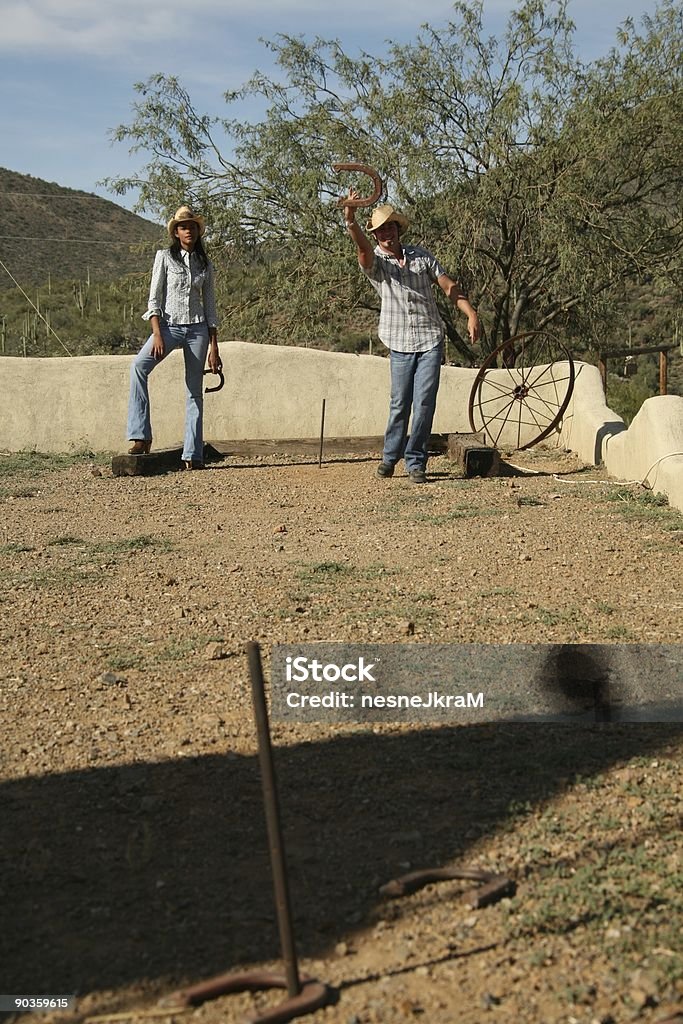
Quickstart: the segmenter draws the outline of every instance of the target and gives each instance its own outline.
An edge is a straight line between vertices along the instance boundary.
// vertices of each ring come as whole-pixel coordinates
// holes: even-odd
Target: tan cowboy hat
[[[393,221],[397,223],[399,227],[399,234],[403,233],[409,225],[409,221],[407,217],[398,211],[390,204],[385,204],[377,207],[373,210],[370,218],[366,224],[366,229],[370,231],[375,231],[384,224]]]
[[[200,237],[204,235],[206,229],[204,219],[199,215],[194,213],[188,205],[182,205],[176,212],[174,216],[168,223],[168,232],[172,239],[175,237],[175,230],[179,223],[190,221],[196,223],[199,228]]]

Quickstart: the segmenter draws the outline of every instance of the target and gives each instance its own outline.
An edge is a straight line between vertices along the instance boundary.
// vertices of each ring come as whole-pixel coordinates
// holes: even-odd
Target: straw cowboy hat
[[[182,205],[176,212],[174,216],[168,223],[168,232],[172,239],[175,237],[175,230],[179,223],[190,221],[198,224],[200,237],[204,235],[206,229],[204,218],[199,215],[194,213],[188,205]]]
[[[408,218],[397,210],[390,204],[385,204],[377,207],[373,210],[370,218],[366,224],[366,229],[370,231],[375,231],[384,224],[393,221],[397,223],[399,227],[399,234],[402,234],[407,228],[409,224]]]

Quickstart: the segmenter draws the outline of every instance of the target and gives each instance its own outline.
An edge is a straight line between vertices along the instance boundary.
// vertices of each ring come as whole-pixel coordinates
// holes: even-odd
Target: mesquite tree
[[[355,160],[375,166],[384,180],[387,198],[411,217],[410,239],[427,245],[467,288],[485,323],[484,352],[520,331],[552,325],[585,346],[613,322],[623,296],[635,281],[650,279],[679,296],[681,286],[682,6],[667,0],[638,29],[626,21],[613,50],[594,65],[584,66],[576,56],[564,2],[520,1],[500,38],[484,36],[481,0],[458,0],[445,27],[424,26],[412,43],[392,46],[383,57],[347,55],[339,42],[280,36],[266,44],[277,58],[278,77],[258,74],[225,99],[234,110],[245,100],[259,98],[266,112],[257,123],[201,116],[177,78],[158,74],[139,86],[133,123],[119,128],[114,137],[151,156],[143,175],[108,182],[115,190],[139,189],[139,207],[167,215],[188,198],[202,209],[211,224],[213,249],[241,280],[230,300],[235,335],[297,339],[333,334],[376,303],[374,294],[360,275],[334,203],[351,183],[366,191],[367,181],[338,180],[329,167],[334,162]],[[462,359],[473,359],[456,314],[444,303],[443,316]]]

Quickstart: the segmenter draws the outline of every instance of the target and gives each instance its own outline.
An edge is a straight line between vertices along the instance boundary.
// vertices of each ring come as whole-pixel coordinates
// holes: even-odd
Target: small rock
[[[102,472],[99,468],[95,467],[91,469],[91,472],[93,477],[102,477]]]
[[[631,1000],[638,1009],[642,1009],[648,1006],[652,1006],[656,1004],[656,1001],[652,995],[639,988],[631,988],[629,991],[629,996]]]
[[[98,677],[98,681],[106,685],[123,686],[127,686],[127,681],[125,677],[112,672],[105,672]]]
[[[648,995],[656,996],[657,990],[657,984],[653,976],[641,968],[637,968],[630,976],[630,983],[635,989],[639,989],[643,991]]]
[[[220,642],[209,642],[204,649],[204,655],[207,660],[220,660],[226,658],[226,653],[224,648]]]
[[[338,942],[335,947],[335,954],[340,957],[346,956],[349,952],[349,948],[346,942]]]
[[[409,636],[414,635],[415,631],[415,623],[411,621],[407,621],[403,623],[401,631],[404,635]]]

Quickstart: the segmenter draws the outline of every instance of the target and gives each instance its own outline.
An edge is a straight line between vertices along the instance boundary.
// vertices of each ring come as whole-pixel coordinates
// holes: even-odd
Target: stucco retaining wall
[[[322,398],[326,399],[326,436],[382,435],[388,411],[389,365],[386,358],[325,352],[310,349],[231,342],[221,346],[226,382],[222,391],[205,397],[205,439],[317,437],[319,433]],[[126,449],[125,425],[131,355],[43,359],[0,358],[0,393],[4,397],[0,424],[0,448],[8,452],[29,449],[50,453],[83,449],[118,452]],[[577,362],[575,389],[559,433],[550,436],[546,441],[573,450],[588,464],[606,463],[609,474],[619,479],[647,479],[654,490],[664,492],[676,507],[683,508],[683,398],[671,396],[649,399],[629,428],[606,406],[597,367]],[[180,445],[183,434],[184,408],[182,357],[176,352],[156,369],[150,383],[155,448]],[[434,426],[435,432],[469,432],[468,398],[477,371],[444,366]],[[207,384],[214,385],[215,378],[207,375]]]
[[[597,465],[603,461],[605,444],[607,439],[626,430],[623,419],[611,410],[606,404],[599,369],[591,364],[576,362],[575,367],[575,383],[572,399],[563,419],[558,441],[559,445],[575,452],[587,463]]]
[[[288,346],[271,346],[234,342],[221,345],[226,386],[218,393],[206,395],[204,425],[205,439],[276,438],[315,437],[319,435],[322,398],[326,399],[325,433],[329,436],[382,435],[388,411],[389,364],[386,358],[325,352]],[[36,359],[0,358],[0,393],[10,397],[0,422],[0,447],[6,450],[34,449],[41,451],[61,452],[86,447],[99,451],[124,451],[126,439],[125,431],[131,356],[95,356],[87,357]],[[184,418],[183,362],[180,353],[174,353],[156,369],[150,379],[154,443],[157,448],[170,447],[182,442]],[[468,431],[467,401],[475,371],[445,368],[434,427],[436,431]],[[206,376],[207,386],[215,385],[216,377]]]
[[[683,510],[683,397],[670,395],[652,397],[644,402],[627,431],[607,439],[604,448],[604,461],[610,476],[627,480],[636,480],[644,483],[656,493],[661,492],[667,496],[671,505]]]

